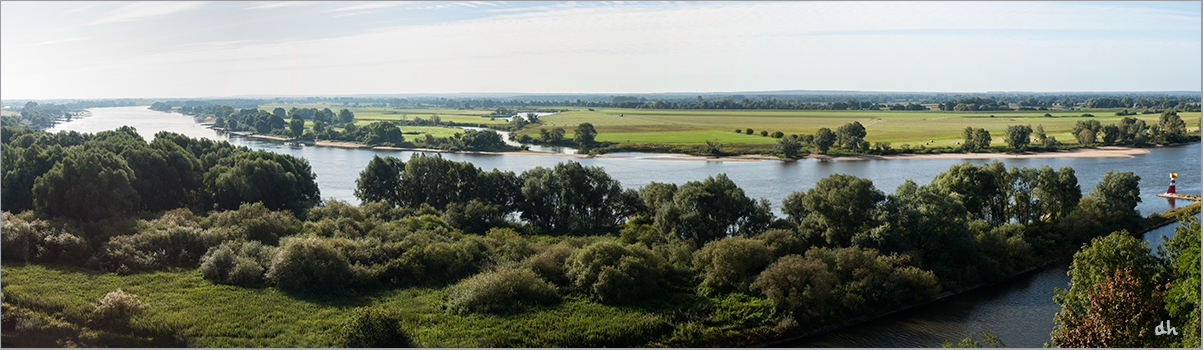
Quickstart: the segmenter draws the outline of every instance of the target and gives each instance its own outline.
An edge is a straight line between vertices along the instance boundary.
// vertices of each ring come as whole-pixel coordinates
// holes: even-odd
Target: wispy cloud
[[[471,1],[471,3],[481,5],[493,6],[495,7],[499,5],[493,3],[482,1]]]
[[[206,4],[206,2],[139,2],[128,4],[116,9],[88,24],[92,25],[139,20],[144,19],[157,17],[194,9]]]
[[[295,7],[306,6],[314,4],[316,2],[290,1],[275,1],[273,2],[259,2],[251,6],[243,8],[248,10],[253,9],[269,9],[287,7]]]
[[[90,39],[87,37],[77,37],[75,38],[63,39],[57,40],[53,40],[41,42],[30,45],[31,46],[41,46],[61,43],[68,42],[83,40]]]

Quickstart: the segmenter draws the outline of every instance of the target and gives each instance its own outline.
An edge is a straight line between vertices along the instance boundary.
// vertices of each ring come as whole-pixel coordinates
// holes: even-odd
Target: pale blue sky
[[[4,2],[0,6],[0,98],[216,97],[242,95],[323,95],[480,92],[558,93],[612,93],[817,90],[982,92],[989,91],[1200,91],[1200,2],[779,2],[341,2]]]

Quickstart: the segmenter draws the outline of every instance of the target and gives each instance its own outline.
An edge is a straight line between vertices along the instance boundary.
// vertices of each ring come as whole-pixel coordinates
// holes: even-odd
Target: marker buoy
[[[1178,175],[1175,173],[1171,173],[1171,179],[1169,187],[1166,193],[1176,193],[1175,179]]]

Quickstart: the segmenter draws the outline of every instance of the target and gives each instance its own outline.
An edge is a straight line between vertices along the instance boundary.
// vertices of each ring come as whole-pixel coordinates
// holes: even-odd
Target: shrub
[[[5,212],[0,215],[0,253],[4,260],[50,262],[60,262],[76,264],[85,261],[89,255],[89,248],[86,242],[78,236],[50,227],[46,222],[41,220],[27,221],[9,213]]]
[[[250,242],[224,242],[219,246],[211,249],[203,256],[200,269],[203,277],[208,280],[218,283],[248,286],[261,285],[264,281],[264,266],[268,266],[273,255],[273,248],[269,246],[264,246],[255,240]]]
[[[567,269],[566,277],[571,281],[574,288],[593,297],[597,301],[608,304],[617,304],[633,301],[652,294],[659,289],[658,283],[663,269],[663,261],[646,248],[640,245],[625,246],[615,241],[607,240],[595,243],[578,250],[566,261]]]
[[[539,277],[529,268],[509,266],[493,271],[481,273],[466,279],[448,288],[448,300],[446,305],[449,310],[460,313],[470,312],[497,313],[516,311],[528,306],[553,304],[559,301],[559,297],[554,286]]]
[[[166,212],[158,218],[147,222],[147,226],[157,228],[164,229],[172,227],[200,227],[196,217],[189,208],[178,208]]]
[[[127,294],[120,289],[109,293],[99,299],[94,312],[98,319],[106,320],[123,318],[132,314],[135,312],[149,308],[149,305],[141,302],[136,295],[131,294]]]
[[[330,289],[342,287],[350,280],[351,270],[349,261],[342,253],[323,240],[315,238],[298,238],[286,240],[272,260],[266,276],[267,280],[282,289],[293,290],[309,290]]]
[[[369,306],[354,309],[348,319],[342,323],[338,330],[341,346],[348,347],[388,348],[409,347],[413,345],[411,339],[400,326],[400,318],[393,313],[380,306]]]
[[[712,291],[729,291],[733,290],[746,291],[749,285],[755,277],[759,273],[772,262],[770,252],[763,241],[739,237],[730,237],[708,243],[693,255],[693,268],[703,280],[699,287],[704,295]]]
[[[806,242],[803,241],[795,231],[782,229],[771,229],[753,237],[756,239],[762,240],[770,251],[774,260],[781,257],[792,254],[804,254],[807,248]]]
[[[232,210],[215,213],[208,218],[208,225],[227,229],[230,239],[252,241],[258,241],[270,245],[276,245],[281,237],[293,235],[301,231],[302,223],[294,217],[291,211],[270,211],[261,203],[244,203],[236,210]]]
[[[388,263],[382,276],[391,283],[410,284],[456,280],[477,271],[489,256],[489,250],[486,242],[478,237],[467,237],[454,243],[438,235],[431,235],[424,232],[411,234],[402,244],[408,248],[396,258]]]
[[[558,244],[542,251],[526,259],[523,263],[527,266],[534,272],[546,280],[559,285],[564,285],[568,284],[568,280],[564,266],[567,259],[573,252],[572,248],[565,244]]]
[[[117,272],[152,270],[167,266],[194,267],[208,249],[207,241],[211,240],[209,231],[193,227],[181,227],[177,226],[162,230],[155,230],[138,234],[112,237],[88,263],[94,268]]]
[[[519,236],[517,232],[510,228],[502,228],[494,227],[488,231],[487,235],[489,243],[494,253],[494,260],[504,262],[520,262],[535,254],[535,250],[531,247],[530,243],[526,238]]]

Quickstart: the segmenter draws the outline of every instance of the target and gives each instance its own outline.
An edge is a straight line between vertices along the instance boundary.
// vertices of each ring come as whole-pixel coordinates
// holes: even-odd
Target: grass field
[[[565,109],[569,111],[543,117],[541,125],[529,126],[519,133],[538,137],[538,129],[561,127],[567,131],[566,137],[571,138],[574,128],[581,123],[592,123],[598,132],[596,140],[619,143],[688,144],[703,144],[708,140],[716,140],[725,144],[765,145],[775,143],[776,139],[760,136],[760,131],[780,131],[786,134],[813,134],[821,127],[833,129],[856,120],[866,127],[866,140],[873,142],[890,142],[895,148],[905,143],[915,148],[926,143],[928,147],[957,145],[962,139],[961,132],[965,127],[984,128],[991,133],[993,145],[1003,146],[1005,130],[1009,125],[1043,125],[1047,134],[1066,144],[1076,144],[1077,140],[1071,133],[1075,122],[1082,120],[1096,120],[1105,125],[1119,122],[1123,117],[1115,116],[1116,110],[1046,111],[996,111],[974,112],[938,111],[859,111],[795,110],[680,110],[596,108],[592,111],[582,107],[541,107],[545,109]],[[361,125],[376,121],[410,120],[438,115],[444,122],[502,125],[507,121],[487,117],[493,110],[462,110],[438,108],[411,109],[343,107],[339,104],[274,104],[259,107],[268,110],[278,107],[349,109],[356,114],[357,124]],[[1191,131],[1198,130],[1200,112],[1178,112]],[[1158,121],[1159,114],[1133,115],[1151,125]],[[441,131],[430,129],[423,131],[439,137],[453,134],[455,130]],[[736,134],[735,129],[754,129],[754,135]],[[1080,117],[1088,113],[1096,117]],[[1043,117],[1046,112],[1054,117]]]
[[[955,145],[962,139],[961,131],[968,126],[990,130],[994,145],[1002,145],[1006,127],[1010,125],[1043,125],[1047,135],[1054,136],[1063,143],[1077,143],[1071,134],[1074,124],[1080,120],[1096,120],[1105,125],[1117,122],[1124,117],[1115,116],[1115,110],[1059,111],[1004,111],[982,112],[904,111],[719,110],[598,109],[591,111],[579,109],[542,118],[545,128],[562,127],[571,133],[574,126],[584,122],[592,123],[598,131],[597,140],[615,142],[645,142],[675,144],[698,144],[715,139],[727,143],[767,144],[775,139],[759,136],[760,131],[780,131],[786,134],[812,134],[822,127],[833,129],[856,120],[866,127],[868,142],[890,142],[896,146],[904,143],[916,146],[933,141],[935,146]],[[1178,112],[1191,130],[1198,130],[1200,112]],[[1151,125],[1157,122],[1159,114],[1133,115]],[[735,130],[750,128],[755,131],[755,135],[738,135]],[[1096,117],[1080,117],[1087,112]],[[1045,112],[1056,117],[1044,117]]]
[[[398,311],[403,317],[403,325],[418,347],[485,347],[494,346],[575,347],[637,346],[672,334],[672,326],[656,314],[673,311],[656,308],[605,306],[584,298],[569,296],[559,305],[536,308],[517,315],[451,314],[438,307],[444,293],[438,288],[420,287],[397,289],[381,288],[319,295],[292,294],[273,288],[248,288],[214,284],[202,278],[198,269],[180,269],[123,276],[66,266],[13,263],[3,265],[3,297],[6,304],[46,313],[73,323],[85,324],[95,300],[119,288],[136,296],[151,307],[131,319],[131,328],[160,328],[189,339],[189,346],[206,347],[338,347],[335,331],[353,308],[377,304]]]

